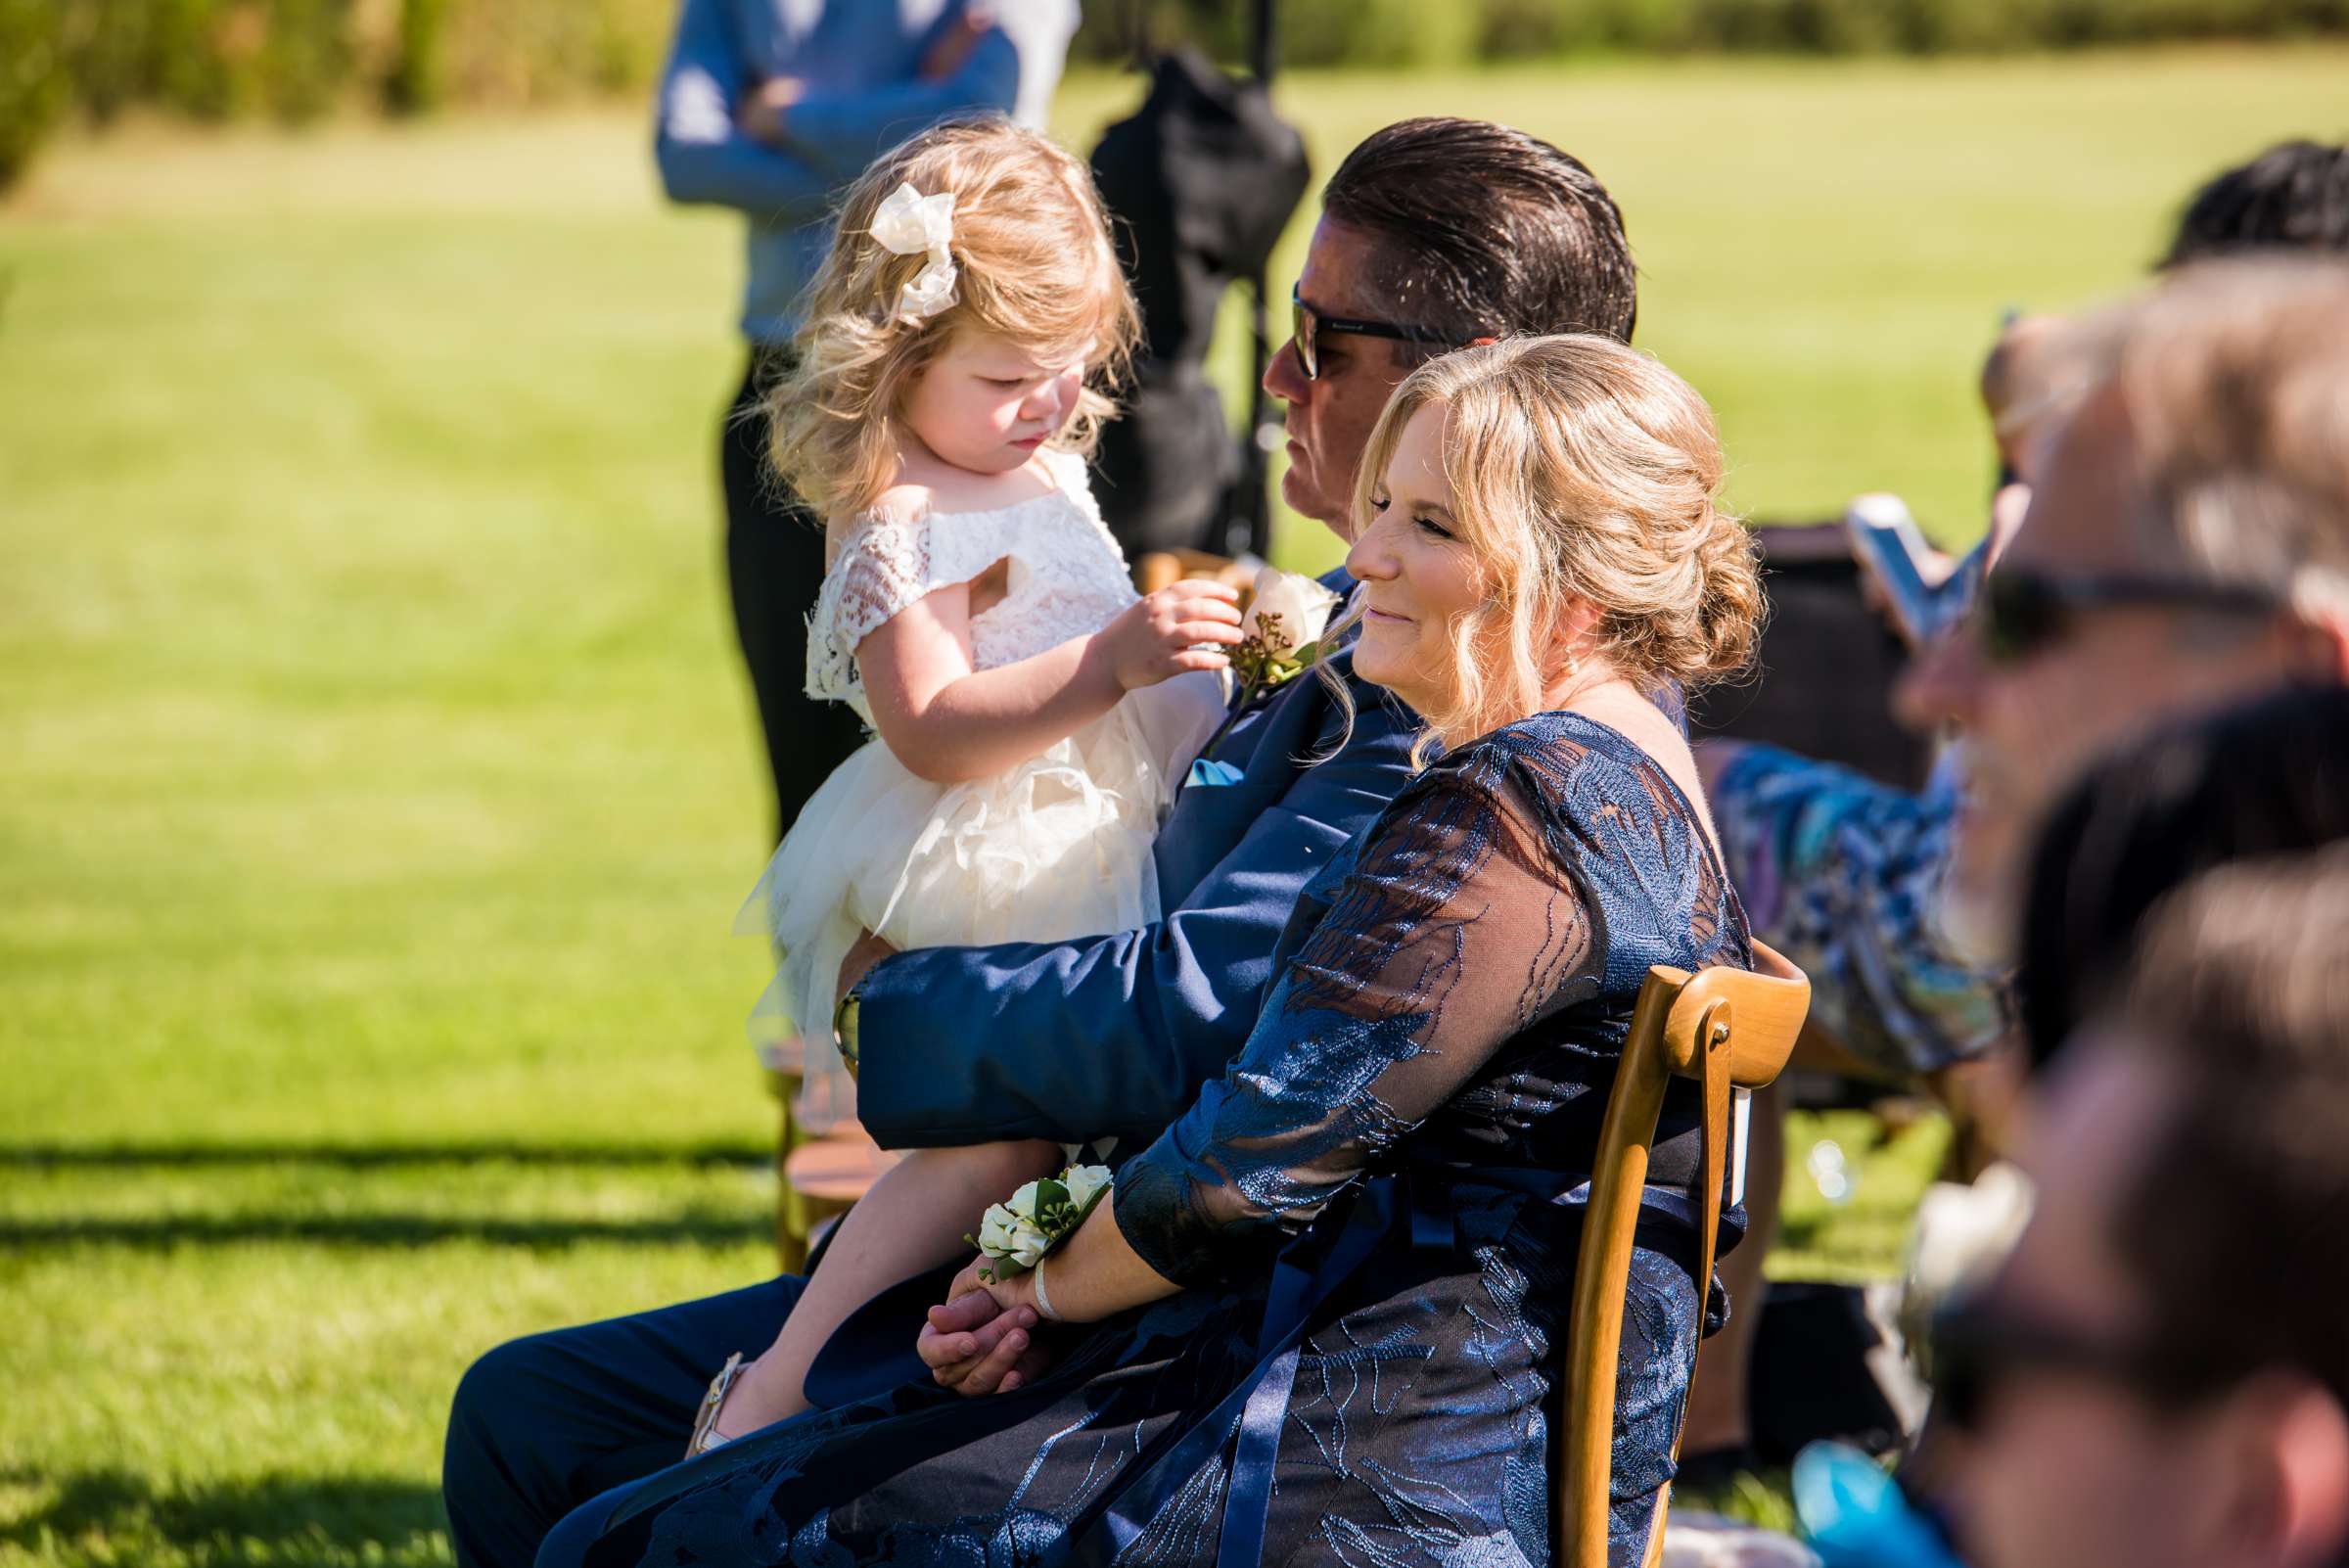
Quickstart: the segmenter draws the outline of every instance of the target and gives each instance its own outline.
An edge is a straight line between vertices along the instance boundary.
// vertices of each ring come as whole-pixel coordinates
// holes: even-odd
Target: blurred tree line
[[[527,105],[569,97],[641,93],[660,68],[675,0],[0,0],[0,188],[19,174],[44,138],[71,115],[100,125],[134,104],[208,121],[262,114],[295,123],[351,105],[400,115],[450,105]],[[1278,0],[1281,60],[1289,66],[1441,67],[1589,52],[1986,53],[2182,39],[2294,37],[2349,31],[2349,0]],[[1088,0],[1077,56],[1113,61],[1128,51],[1138,29],[1156,42],[1194,41],[1227,61],[1244,58],[1248,0]]]

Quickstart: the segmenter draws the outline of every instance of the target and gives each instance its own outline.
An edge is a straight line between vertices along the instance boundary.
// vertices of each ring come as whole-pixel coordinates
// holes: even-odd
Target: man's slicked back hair
[[[1462,346],[1477,338],[1590,333],[1629,343],[1637,317],[1635,270],[1618,208],[1589,167],[1548,143],[1509,127],[1473,119],[1424,116],[1388,125],[1355,147],[1324,189],[1323,216],[1373,241],[1373,281],[1383,296],[1382,315],[1444,340],[1415,346],[1426,355]]]

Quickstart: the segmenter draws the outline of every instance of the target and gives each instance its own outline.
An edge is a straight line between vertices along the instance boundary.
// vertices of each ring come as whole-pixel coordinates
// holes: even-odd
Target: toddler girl
[[[1088,174],[1074,159],[1037,135],[992,120],[939,127],[887,154],[850,192],[830,254],[810,287],[796,367],[772,395],[776,466],[826,523],[830,567],[809,624],[808,692],[852,704],[879,735],[834,772],[797,820],[745,911],[761,919],[783,960],[769,1000],[804,1029],[814,1073],[841,1070],[828,1041],[841,961],[864,930],[898,947],[1055,940],[1143,926],[1159,916],[1150,849],[1162,809],[1222,709],[1223,645],[1241,640],[1234,593],[1219,584],[1186,582],[1139,600],[1088,491],[1082,453],[1111,405],[1099,390],[1122,366],[1138,325]],[[956,1257],[987,1204],[1060,1167],[1062,1149],[1035,1142],[913,1152],[883,1176],[848,1218],[773,1347],[742,1372],[717,1416],[717,1441],[805,1408],[804,1377],[815,1353],[847,1314],[885,1287]]]

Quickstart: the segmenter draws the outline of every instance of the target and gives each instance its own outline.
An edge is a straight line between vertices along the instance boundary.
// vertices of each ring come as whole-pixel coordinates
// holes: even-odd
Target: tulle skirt
[[[1192,758],[1222,714],[1221,686],[1213,676],[1195,674],[1131,693],[1105,716],[1000,775],[945,786],[913,775],[877,737],[850,757],[811,797],[743,907],[735,929],[769,937],[780,967],[750,1019],[753,1041],[761,1045],[800,1030],[806,1041],[804,1104],[816,1119],[852,1115],[853,1092],[828,1029],[841,962],[863,931],[871,931],[898,948],[1064,940],[1147,926],[1161,914],[1152,852],[1156,831]]]

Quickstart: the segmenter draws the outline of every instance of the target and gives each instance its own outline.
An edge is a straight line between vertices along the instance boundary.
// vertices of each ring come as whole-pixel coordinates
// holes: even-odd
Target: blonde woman
[[[1750,963],[1745,920],[1720,869],[1686,744],[1654,698],[1742,664],[1761,603],[1747,535],[1713,500],[1723,465],[1703,401],[1658,362],[1610,340],[1574,336],[1511,341],[1436,359],[1401,384],[1369,441],[1350,570],[1362,584],[1356,668],[1422,715],[1434,762],[1307,888],[1276,956],[1273,987],[1243,1054],[1173,1129],[1120,1170],[1110,1198],[1037,1269],[991,1280],[968,1268],[923,1338],[936,1380],[784,1423],[588,1504],[557,1527],[540,1563],[1051,1562],[1539,1564],[1548,1560],[1544,1420],[1578,1236],[1578,1197],[1636,992],[1650,964]],[[1701,1303],[1684,1232],[1661,1207],[1633,1265],[1615,1444],[1614,1543],[1636,1563],[1661,1500]],[[1672,1101],[1658,1136],[1654,1179],[1684,1180],[1693,1167],[1694,1106]]]

